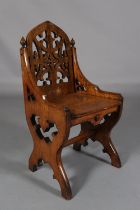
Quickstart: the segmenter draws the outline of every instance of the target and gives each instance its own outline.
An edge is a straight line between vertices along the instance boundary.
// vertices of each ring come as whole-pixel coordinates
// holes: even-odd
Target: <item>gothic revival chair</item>
[[[120,159],[110,137],[110,133],[114,125],[116,124],[120,117],[122,109],[123,99],[121,95],[117,93],[107,92],[102,90],[97,86],[88,81],[82,73],[78,64],[76,53],[75,43],[73,39],[70,41],[64,31],[54,24],[48,21],[47,21],[32,29],[27,35],[26,39],[22,38],[20,42],[22,46],[20,50],[21,60],[24,95],[26,119],[34,142],[33,150],[29,159],[29,168],[31,171],[35,171],[44,163],[48,163],[51,167],[54,173],[53,178],[58,180],[59,184],[60,184],[62,196],[66,199],[72,199],[72,194],[70,184],[63,166],[61,156],[62,149],[67,146],[73,144],[74,150],[81,151],[81,145],[87,146],[89,137],[93,141],[98,140],[104,147],[103,152],[106,152],[110,157],[112,166],[119,167],[121,166]],[[69,139],[70,128],[81,123],[81,131],[78,136]]]

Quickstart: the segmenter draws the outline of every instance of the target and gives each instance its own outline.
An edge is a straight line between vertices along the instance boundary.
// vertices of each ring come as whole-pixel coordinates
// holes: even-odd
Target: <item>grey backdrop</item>
[[[34,26],[45,20],[49,20],[62,27],[67,34],[75,39],[78,52],[79,63],[86,76],[96,83],[100,84],[113,83],[139,83],[140,79],[139,67],[140,65],[140,26],[139,22],[140,16],[140,0],[85,0],[87,1],[73,0],[69,1],[65,0],[23,0],[0,0],[0,58],[1,69],[0,86],[0,91],[9,91],[9,86],[11,91],[21,91],[18,84],[21,83],[21,78],[19,60],[19,41],[22,35],[26,35],[29,30]]]
[[[105,210],[139,210],[140,202],[140,142],[139,123],[140,113],[139,109],[140,105],[140,14],[140,0],[88,0],[84,1],[76,0],[37,0],[0,0],[0,106],[0,206],[0,210],[24,210],[29,209],[52,210],[56,209]],[[88,79],[97,84],[102,88],[122,93],[125,99],[124,104],[124,108],[122,117],[112,134],[113,140],[119,152],[122,162],[122,169],[116,169],[107,164],[109,160],[108,156],[102,153],[102,146],[96,143],[91,144],[80,153],[74,152],[71,147],[67,148],[63,154],[64,163],[68,173],[73,191],[74,197],[71,201],[66,201],[62,199],[59,193],[59,186],[52,178],[52,172],[49,167],[44,167],[34,174],[27,169],[28,159],[32,149],[32,140],[26,124],[23,104],[21,74],[19,54],[19,42],[21,37],[26,35],[31,28],[45,20],[49,20],[55,23],[63,29],[70,37],[75,39],[80,67]],[[76,127],[72,131],[71,135],[77,134],[80,128]]]

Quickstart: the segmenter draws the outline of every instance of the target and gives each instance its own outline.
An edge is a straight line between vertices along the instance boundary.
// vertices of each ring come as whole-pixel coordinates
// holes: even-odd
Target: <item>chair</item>
[[[77,59],[76,52],[75,43],[73,39],[70,41],[64,31],[54,24],[48,21],[46,21],[32,29],[28,34],[25,40],[23,36],[20,42],[22,46],[20,50],[22,70],[23,85],[25,106],[26,120],[32,136],[34,144],[33,150],[29,159],[29,169],[34,172],[44,163],[48,163],[51,167],[53,171],[53,178],[59,182],[62,195],[65,199],[72,199],[72,194],[70,184],[63,166],[61,157],[62,149],[73,144],[73,149],[77,151],[81,151],[81,146],[87,146],[89,137],[93,141],[98,140],[104,147],[103,152],[106,152],[110,157],[112,166],[119,167],[121,166],[120,159],[110,137],[110,132],[119,119],[121,114],[123,102],[123,97],[117,93],[107,92],[102,90],[97,86],[88,81],[80,70]],[[70,128],[81,123],[81,130],[78,136],[69,139]]]

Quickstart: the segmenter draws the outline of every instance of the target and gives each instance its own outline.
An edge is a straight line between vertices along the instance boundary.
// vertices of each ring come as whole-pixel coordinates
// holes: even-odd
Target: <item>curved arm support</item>
[[[109,92],[101,90],[97,85],[93,84],[89,81],[88,80],[83,74],[80,69],[77,58],[76,48],[74,47],[72,48],[73,52],[73,62],[74,70],[75,80],[78,80],[83,87],[85,87],[85,91],[90,94],[97,96],[108,98],[112,99],[117,100],[123,101],[123,98],[121,94],[117,93]]]

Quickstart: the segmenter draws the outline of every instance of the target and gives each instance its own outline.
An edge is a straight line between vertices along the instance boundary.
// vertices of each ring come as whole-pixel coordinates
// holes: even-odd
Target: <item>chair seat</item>
[[[108,109],[115,107],[121,104],[120,103],[120,102],[116,100],[106,98],[97,96],[95,96],[83,93],[79,92],[81,93],[75,93],[69,94],[65,96],[57,98],[56,98],[52,101],[54,102],[59,106],[63,107],[67,107],[69,108],[71,112],[73,117],[81,117],[88,114],[95,113]]]

